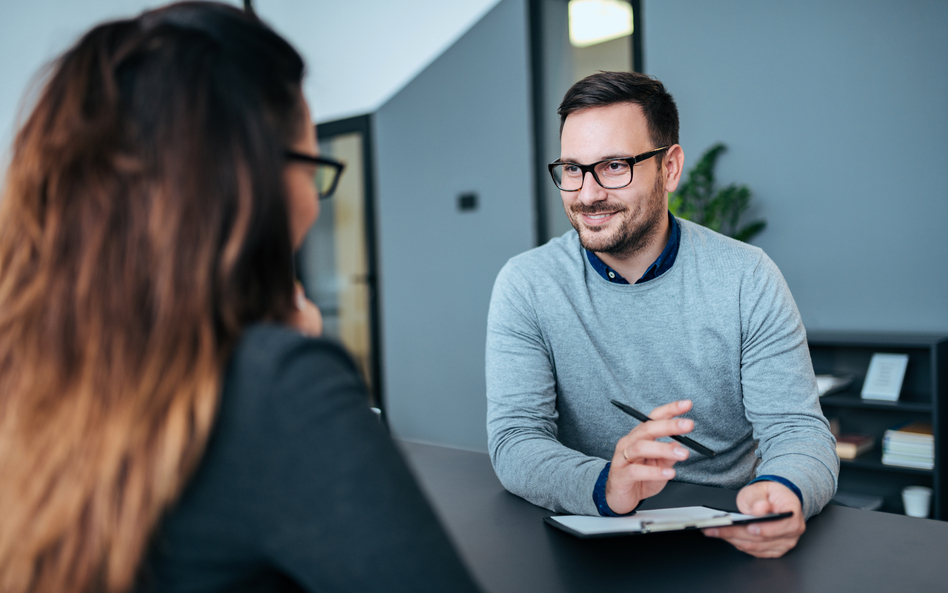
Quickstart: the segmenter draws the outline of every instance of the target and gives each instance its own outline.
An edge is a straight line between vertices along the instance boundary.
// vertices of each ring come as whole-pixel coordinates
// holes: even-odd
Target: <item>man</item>
[[[612,516],[632,513],[642,500],[658,493],[670,479],[742,490],[737,500],[740,511],[756,515],[790,510],[794,516],[777,522],[704,530],[757,557],[779,557],[794,546],[805,529],[805,519],[819,512],[835,493],[838,464],[835,443],[821,410],[801,319],[784,280],[774,263],[760,250],[670,215],[666,195],[677,188],[685,160],[678,142],[678,108],[661,83],[642,74],[600,72],[573,85],[561,105],[561,156],[550,168],[574,231],[510,260],[498,275],[489,310],[487,347],[488,443],[495,470],[507,490],[554,511]],[[717,454],[709,459],[664,437],[688,433]],[[649,414],[654,421],[638,424],[609,403],[613,398]]]

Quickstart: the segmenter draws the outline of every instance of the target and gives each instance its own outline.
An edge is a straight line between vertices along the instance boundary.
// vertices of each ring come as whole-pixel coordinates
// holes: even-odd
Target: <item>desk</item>
[[[803,592],[948,591],[948,523],[830,505],[810,522],[797,547],[780,559],[759,559],[743,554],[725,542],[706,538],[698,531],[586,540],[578,539],[545,524],[541,519],[551,513],[505,491],[496,477],[486,454],[400,441],[399,445],[471,571],[488,593],[651,591],[757,592]],[[645,502],[642,508],[696,505],[735,509],[735,491],[671,482],[661,494]]]

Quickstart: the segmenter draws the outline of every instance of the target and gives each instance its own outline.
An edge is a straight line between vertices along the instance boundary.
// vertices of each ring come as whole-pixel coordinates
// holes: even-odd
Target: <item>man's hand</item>
[[[760,558],[778,558],[794,547],[805,529],[800,500],[789,488],[777,482],[771,481],[761,481],[746,486],[741,489],[737,497],[738,508],[742,513],[757,516],[772,513],[792,511],[793,516],[783,520],[703,530],[706,536],[724,539],[741,551]]]
[[[297,282],[295,288],[295,302],[297,311],[291,316],[289,321],[291,326],[305,335],[313,337],[318,337],[322,334],[323,324],[321,313],[314,303],[306,298],[305,293],[301,285]]]
[[[667,482],[675,476],[674,463],[688,458],[689,451],[676,442],[668,443],[655,441],[657,438],[690,433],[695,423],[689,419],[674,418],[692,409],[692,401],[680,400],[655,408],[649,415],[653,421],[643,422],[618,441],[611,464],[605,491],[607,504],[612,511],[618,514],[624,514],[634,510],[641,500],[653,496],[662,490]]]

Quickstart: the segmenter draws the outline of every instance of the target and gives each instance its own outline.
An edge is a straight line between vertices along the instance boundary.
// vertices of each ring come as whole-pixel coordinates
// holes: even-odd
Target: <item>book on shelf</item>
[[[826,374],[818,374],[816,378],[819,396],[827,395],[845,390],[853,383],[853,375],[847,375],[837,376]]]
[[[853,459],[862,454],[872,449],[876,441],[875,437],[869,435],[849,434],[844,434],[837,437],[836,451],[839,459]]]
[[[884,452],[882,459],[882,464],[921,469],[933,469],[934,465],[934,459],[930,457],[929,458],[910,456],[892,453]]]
[[[933,443],[907,443],[891,440],[884,443],[884,450],[891,453],[905,454],[919,456],[933,456]]]
[[[891,428],[885,432],[883,440],[883,453],[882,460],[883,464],[925,469],[932,469],[934,465],[934,440],[931,422],[911,422]]]
[[[926,443],[934,441],[932,424],[929,422],[911,422],[888,429],[885,434],[887,438],[895,439],[904,442],[915,442]]]

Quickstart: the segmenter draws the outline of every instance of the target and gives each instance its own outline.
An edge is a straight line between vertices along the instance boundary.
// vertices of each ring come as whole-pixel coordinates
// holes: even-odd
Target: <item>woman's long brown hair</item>
[[[292,257],[282,176],[282,152],[302,125],[300,56],[283,40],[253,17],[225,6],[188,2],[94,28],[60,59],[16,140],[0,206],[0,589],[4,591],[126,591],[134,585],[138,567],[162,512],[176,499],[203,452],[218,405],[223,367],[244,326],[262,319],[285,320],[292,307]]]

